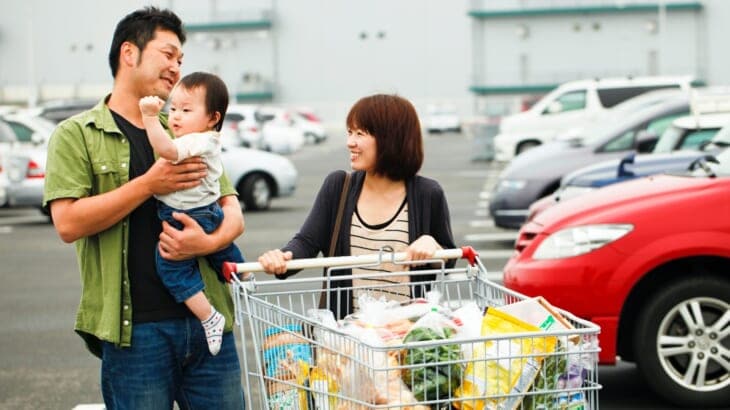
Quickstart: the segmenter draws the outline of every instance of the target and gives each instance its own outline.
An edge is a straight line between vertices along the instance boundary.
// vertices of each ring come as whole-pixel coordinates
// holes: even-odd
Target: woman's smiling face
[[[375,169],[377,158],[377,145],[375,137],[364,130],[358,129],[348,129],[347,142],[347,146],[350,153],[350,164],[352,169],[356,171],[371,171]]]

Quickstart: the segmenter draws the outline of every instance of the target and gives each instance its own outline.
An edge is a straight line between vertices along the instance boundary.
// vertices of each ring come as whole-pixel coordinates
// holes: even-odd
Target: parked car
[[[448,105],[428,105],[425,117],[424,118],[425,127],[428,133],[453,132],[461,133],[461,121],[455,107]]]
[[[4,118],[15,134],[16,142],[11,149],[6,152],[4,160],[7,185],[5,189],[6,193],[6,207],[19,207],[34,206],[45,212],[41,207],[45,171],[47,144],[56,124],[48,119],[33,114],[31,110],[22,110],[5,116]]]
[[[258,116],[258,106],[254,105],[240,104],[229,104],[221,131],[223,144],[226,146],[239,146],[255,148],[260,148],[262,139],[261,128],[261,122]]]
[[[515,156],[530,149],[555,139],[559,134],[583,123],[591,123],[601,118],[605,111],[623,102],[646,92],[659,89],[670,88],[689,90],[694,79],[689,76],[680,76],[676,77],[634,77],[581,80],[564,83],[548,94],[526,111],[502,118],[499,134],[494,139],[496,161],[509,161]]]
[[[17,111],[17,112],[5,115],[3,118],[13,130],[15,134],[17,142],[21,145],[41,145],[46,144],[57,124],[43,117],[35,115],[28,111]]]
[[[538,213],[557,203],[608,185],[640,177],[664,173],[681,173],[696,165],[699,160],[713,160],[713,155],[718,153],[730,145],[730,114],[715,114],[690,121],[685,117],[676,119],[671,127],[663,133],[651,154],[639,155],[632,153],[619,160],[615,159],[601,162],[578,169],[568,174],[561,179],[560,187],[552,194],[533,202],[529,208],[527,220],[531,220]],[[666,152],[675,147],[679,147],[679,151]],[[722,124],[726,126],[718,131],[717,127]]]
[[[587,165],[606,160],[621,158],[631,152],[647,153],[652,150],[660,134],[668,127],[672,119],[686,115],[689,111],[689,97],[687,93],[679,92],[669,99],[647,106],[636,112],[627,114],[618,121],[610,119],[592,129],[587,129],[585,136],[566,140],[556,140],[535,148],[513,159],[501,173],[490,198],[489,212],[496,225],[504,228],[517,229],[525,222],[530,204],[537,200],[554,192],[560,185],[561,178],[568,173]],[[648,94],[636,98],[649,98]]]
[[[303,133],[306,142],[309,143],[319,144],[327,139],[327,133],[321,121],[318,116],[317,117],[311,109],[299,108],[289,111],[290,115],[295,127],[300,129]]]
[[[285,197],[293,195],[297,187],[298,172],[290,160],[280,155],[247,148],[235,147],[224,148],[222,159],[226,174],[238,191],[239,199],[247,210],[262,210],[269,209],[272,199]]]
[[[88,99],[72,99],[70,100],[62,100],[50,101],[41,105],[33,110],[32,115],[35,115],[43,117],[57,124],[66,119],[76,114],[87,110],[95,106],[100,100]]]
[[[651,176],[611,185],[549,208],[523,226],[515,243],[515,252],[504,268],[504,285],[527,295],[540,295],[556,305],[601,326],[599,360],[605,364],[614,364],[618,359],[636,363],[647,384],[670,403],[697,408],[725,407],[730,397],[730,210],[730,149],[717,156],[719,164],[703,163],[692,174]]]
[[[7,188],[7,207],[35,207],[45,213],[48,212],[42,208],[42,203],[47,153],[47,144],[40,145],[15,149],[5,155],[5,168],[9,182]]]
[[[298,173],[291,161],[279,155],[241,147],[223,147],[222,159],[226,175],[237,190],[243,207],[248,210],[269,210],[272,199],[293,195],[296,189]],[[5,170],[10,181],[8,188],[8,206],[33,206],[41,208],[47,151],[45,145],[27,149],[15,151],[5,159]]]
[[[6,173],[4,172],[4,168],[2,162],[2,158],[0,158],[0,208],[6,206],[7,200],[7,187],[9,183]]]
[[[291,116],[287,110],[277,107],[261,107],[259,110],[259,116],[262,121],[262,136],[261,149],[280,154],[289,154],[298,151],[303,145],[305,141],[304,131],[296,126]]]

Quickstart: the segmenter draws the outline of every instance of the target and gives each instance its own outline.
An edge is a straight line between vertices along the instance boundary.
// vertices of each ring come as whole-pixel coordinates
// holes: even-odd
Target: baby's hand
[[[156,96],[147,96],[140,99],[139,104],[140,109],[143,116],[157,116],[160,111],[164,105],[165,101]]]

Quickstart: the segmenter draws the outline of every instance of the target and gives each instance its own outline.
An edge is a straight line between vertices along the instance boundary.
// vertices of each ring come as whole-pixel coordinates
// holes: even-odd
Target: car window
[[[12,129],[6,122],[2,121],[0,121],[0,142],[6,143],[10,142],[14,142],[16,139],[15,135]]]
[[[678,149],[698,149],[703,143],[711,140],[718,132],[720,128],[714,128],[710,129],[705,129],[697,130],[687,133],[682,140],[677,148]]]
[[[662,133],[655,146],[652,152],[655,153],[666,153],[671,152],[686,130],[682,128],[674,126],[670,126],[670,127],[666,129],[664,133]]]
[[[586,90],[578,90],[574,91],[568,92],[559,96],[552,102],[548,106],[543,113],[549,115],[570,111],[581,110],[585,108],[586,104]]]
[[[675,119],[689,114],[689,111],[669,115],[664,117],[658,118],[652,121],[647,125],[646,130],[650,131],[660,136],[662,135]]]
[[[629,130],[615,138],[614,138],[602,147],[601,152],[611,152],[624,151],[632,149],[634,145],[634,140],[636,133],[636,129],[632,130]]]
[[[597,92],[600,103],[606,108],[610,108],[622,102],[637,96],[646,92],[661,89],[679,88],[679,85],[658,85],[656,86],[639,86],[615,88],[601,88],[597,89]]]
[[[32,142],[33,130],[23,124],[13,121],[8,121],[8,123],[12,129],[16,136],[18,142]]]
[[[244,115],[243,115],[239,113],[227,113],[225,117],[226,120],[237,122],[241,121],[245,119]]]

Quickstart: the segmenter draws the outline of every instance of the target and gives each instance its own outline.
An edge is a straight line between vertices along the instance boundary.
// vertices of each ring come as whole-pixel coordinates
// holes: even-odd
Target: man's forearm
[[[112,191],[98,195],[77,199],[59,199],[52,202],[50,206],[55,227],[64,242],[71,243],[81,238],[96,234],[107,229],[120,221],[151,196],[152,192],[138,178]]]

